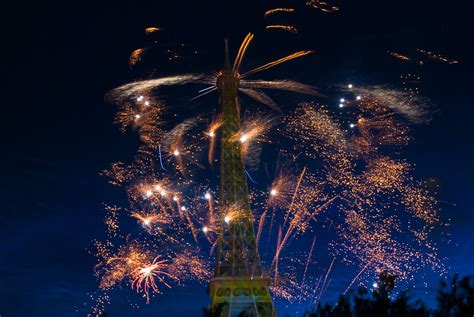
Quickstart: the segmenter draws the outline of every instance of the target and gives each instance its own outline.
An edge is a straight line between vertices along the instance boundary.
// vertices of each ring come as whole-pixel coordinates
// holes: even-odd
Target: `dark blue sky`
[[[460,65],[430,64],[423,68],[422,93],[431,99],[438,110],[431,124],[416,127],[413,133],[415,141],[406,151],[406,156],[417,165],[417,177],[434,178],[440,185],[439,199],[449,202],[441,205],[443,218],[452,217],[452,245],[439,240],[441,255],[445,257],[450,273],[474,274],[474,248],[472,240],[474,200],[474,148],[473,136],[474,108],[472,95],[473,61],[472,31],[474,27],[472,0],[450,5],[447,1],[352,1],[346,4],[341,1],[341,12],[329,16],[309,9],[293,18],[302,31],[298,36],[272,35],[262,32],[264,1],[211,1],[132,1],[128,2],[86,1],[67,3],[33,3],[9,8],[3,37],[5,57],[1,60],[4,71],[2,153],[0,236],[0,316],[85,316],[82,304],[97,286],[91,270],[96,260],[87,253],[93,239],[104,236],[102,202],[123,200],[123,193],[107,184],[97,173],[116,160],[130,160],[137,146],[134,134],[120,134],[112,123],[115,108],[103,102],[104,92],[136,77],[128,68],[128,56],[131,51],[146,44],[143,28],[152,25],[165,26],[169,43],[185,42],[200,50],[203,56],[200,64],[171,65],[158,63],[157,75],[188,70],[205,71],[216,69],[221,64],[222,40],[226,34],[236,43],[249,31],[256,32],[258,43],[249,53],[255,64],[300,48],[314,49],[318,52],[305,63],[291,68],[282,67],[277,74],[284,75],[291,71],[294,78],[329,89],[331,84],[350,82],[376,83],[393,82],[403,65],[386,57],[386,50],[413,52],[415,48],[426,48],[459,59]],[[128,300],[141,301],[126,291],[115,293],[111,316],[196,316],[209,300],[202,285],[187,288],[177,289],[153,301],[137,313],[129,308]],[[435,289],[439,276],[428,272],[426,278]],[[335,282],[332,293],[340,292]]]

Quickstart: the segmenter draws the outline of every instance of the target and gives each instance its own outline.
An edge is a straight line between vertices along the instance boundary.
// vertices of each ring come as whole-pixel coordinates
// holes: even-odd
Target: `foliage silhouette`
[[[424,303],[420,300],[413,301],[407,292],[403,291],[395,297],[391,295],[395,287],[396,276],[391,275],[387,272],[382,272],[379,277],[379,281],[371,291],[361,287],[355,293],[344,296],[340,296],[336,305],[331,305],[327,303],[324,305],[319,304],[313,311],[309,311],[304,314],[304,317],[403,317],[474,317],[474,286],[472,277],[468,276],[459,279],[458,275],[454,276],[449,284],[445,281],[441,281],[440,287],[437,293],[437,308],[433,310],[429,310]]]

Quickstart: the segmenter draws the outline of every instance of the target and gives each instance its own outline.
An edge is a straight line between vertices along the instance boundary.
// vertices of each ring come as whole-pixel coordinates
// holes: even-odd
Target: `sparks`
[[[132,273],[133,280],[132,284],[132,288],[136,289],[137,292],[143,291],[146,297],[147,304],[148,302],[149,304],[150,288],[153,292],[157,293],[159,290],[156,280],[157,280],[169,288],[172,287],[165,281],[164,277],[173,277],[164,271],[168,264],[168,261],[164,260],[157,260],[160,258],[156,257],[152,262],[143,266],[136,268]]]

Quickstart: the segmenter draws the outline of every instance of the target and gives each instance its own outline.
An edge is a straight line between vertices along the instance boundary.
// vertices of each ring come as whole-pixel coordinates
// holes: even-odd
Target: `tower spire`
[[[224,40],[225,50],[225,63],[224,67],[225,69],[229,69],[230,67],[230,62],[229,51],[228,44],[228,40],[227,36]]]

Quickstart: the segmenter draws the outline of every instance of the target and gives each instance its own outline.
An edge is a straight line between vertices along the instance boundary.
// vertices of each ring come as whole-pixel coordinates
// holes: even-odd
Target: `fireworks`
[[[278,13],[292,13],[296,10],[292,8],[275,8],[273,9],[268,10],[265,12],[265,16],[269,16]]]
[[[266,70],[273,67],[286,62],[290,60],[298,58],[313,53],[313,51],[299,51],[279,59],[268,63],[261,66],[253,69],[244,73],[240,78],[244,78],[264,70]]]
[[[147,27],[149,28],[145,28],[145,33],[146,35],[150,35],[158,31],[161,31],[161,29],[157,27]]]
[[[421,49],[416,49],[416,53],[420,54],[419,59],[414,60],[416,59],[407,55],[401,54],[396,52],[388,51],[386,52],[392,57],[404,62],[417,62],[415,63],[419,65],[423,65],[425,64],[424,59],[428,58],[429,59],[433,61],[449,64],[450,65],[457,64],[460,62],[457,60],[448,58],[439,54],[429,51]]]
[[[148,49],[144,48],[139,48],[141,49],[137,49],[132,52],[129,58],[129,64],[130,68],[131,68],[136,65],[139,61],[141,61],[143,55],[146,51]]]
[[[194,83],[210,85],[199,92],[198,98],[217,90],[217,81],[223,72],[211,76],[187,74],[147,80],[126,84],[109,92],[106,99],[119,105],[116,121],[123,131],[130,127],[138,132],[142,143],[134,160],[129,165],[118,162],[102,173],[115,185],[125,187],[130,208],[106,207],[107,241],[96,243],[98,262],[96,269],[100,288],[106,291],[124,284],[144,295],[148,303],[151,296],[172,287],[184,285],[190,280],[205,282],[210,278],[214,250],[222,229],[242,220],[254,222],[259,251],[272,279],[271,289],[275,295],[291,301],[319,302],[331,283],[332,270],[336,265],[354,266],[357,270],[340,291],[348,291],[354,283],[385,269],[405,279],[411,278],[416,271],[426,266],[442,269],[437,259],[436,248],[430,237],[440,220],[434,196],[413,175],[413,165],[398,156],[401,149],[412,140],[409,124],[428,122],[432,113],[429,101],[416,93],[380,86],[345,85],[338,109],[312,102],[305,102],[284,111],[261,89],[276,89],[316,96],[322,96],[314,87],[291,80],[248,80],[247,77],[285,62],[307,55],[313,51],[300,51],[240,74],[243,59],[253,38],[253,34],[247,34],[229,71],[240,80],[240,92],[266,105],[277,113],[268,114],[250,110],[242,113],[240,130],[228,140],[238,143],[245,170],[254,184],[251,188],[252,213],[244,212],[238,205],[221,209],[214,166],[223,119],[220,114],[192,113],[176,114],[172,127],[163,119],[172,106],[156,96],[156,91],[164,86]],[[130,235],[121,233],[121,223],[131,220],[138,231]],[[278,156],[274,176],[268,171],[269,161]],[[325,266],[315,267],[313,257],[324,257]],[[315,237],[315,232],[328,234],[329,242]],[[316,1],[311,5],[323,8],[327,3]],[[275,8],[269,15],[279,12],[293,12]],[[310,243],[297,243],[301,239],[309,239]]]
[[[157,260],[160,258],[156,257],[152,262],[139,267],[132,271],[132,276],[133,280],[132,284],[132,288],[136,288],[137,292],[143,291],[146,295],[147,303],[149,303],[150,289],[155,292],[159,291],[158,285],[157,285],[155,280],[157,280],[167,287],[171,287],[165,282],[164,276],[168,277],[172,277],[168,272],[163,271],[167,266],[167,260]]]
[[[208,161],[212,166],[214,159],[214,155],[215,145],[217,137],[217,131],[223,123],[219,115],[218,117],[214,118],[210,124],[205,134],[209,139]]]
[[[339,11],[339,7],[336,6],[319,0],[308,0],[306,3],[306,5],[322,11],[322,12],[331,13]]]
[[[266,29],[278,29],[286,31],[292,33],[298,33],[298,31],[296,27],[291,25],[268,25],[267,24]]]
[[[411,58],[405,55],[400,54],[400,53],[388,51],[387,53],[393,57],[401,61],[410,61],[411,59]]]
[[[458,64],[459,62],[459,61],[452,59],[447,58],[439,54],[433,53],[435,52],[428,51],[421,49],[417,49],[417,52],[435,61],[443,62],[449,64]]]

